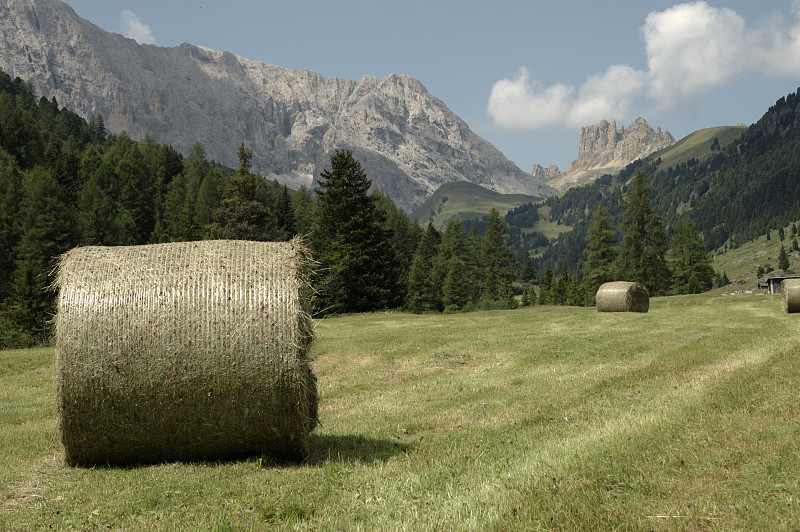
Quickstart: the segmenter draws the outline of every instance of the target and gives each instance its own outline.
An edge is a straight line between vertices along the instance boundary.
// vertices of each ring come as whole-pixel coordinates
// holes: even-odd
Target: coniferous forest
[[[511,284],[518,266],[505,238],[506,226],[495,212],[487,235],[466,234],[460,226],[456,232],[445,233],[448,249],[438,245],[443,236],[431,226],[425,232],[388,198],[370,190],[370,180],[348,150],[337,151],[331,158],[332,166],[321,175],[320,190],[315,193],[303,187],[296,192],[251,172],[251,151],[242,144],[238,151],[239,168],[230,170],[207,159],[203,147],[197,143],[186,157],[149,137],[137,142],[126,134],[108,135],[101,116],[85,119],[45,98],[37,100],[26,83],[0,72],[0,347],[22,346],[49,341],[56,294],[50,289],[58,257],[72,247],[87,245],[132,245],[215,238],[261,240],[284,240],[303,234],[320,267],[314,278],[318,315],[403,308],[415,311],[457,310],[515,305]],[[423,241],[427,247],[423,257],[417,251]]]
[[[537,269],[544,269],[547,263],[555,265],[565,263],[571,268],[578,268],[582,261],[589,219],[585,216],[601,204],[607,209],[615,227],[620,227],[624,210],[624,199],[630,188],[632,178],[638,169],[652,176],[653,207],[664,219],[669,238],[675,234],[683,220],[691,219],[696,231],[702,234],[705,250],[710,251],[734,248],[769,231],[784,227],[800,218],[800,107],[799,91],[780,99],[736,141],[724,147],[712,146],[711,156],[700,160],[693,158],[675,167],[663,168],[658,157],[636,161],[617,175],[605,175],[593,183],[547,199],[544,203],[549,208],[552,221],[571,226],[573,230],[562,234],[549,245],[536,263]]]
[[[545,200],[552,221],[574,227],[550,243],[544,235],[523,231],[538,221],[538,205],[523,205],[503,215],[494,209],[486,219],[469,222],[450,221],[442,231],[413,221],[387,197],[370,190],[371,179],[348,149],[336,150],[314,189],[293,190],[251,172],[252,151],[242,144],[238,151],[239,167],[232,170],[209,160],[199,143],[185,156],[149,137],[136,141],[126,134],[108,135],[101,115],[85,119],[45,98],[37,99],[26,83],[0,72],[0,348],[49,342],[54,311],[53,270],[60,255],[76,245],[133,245],[214,238],[280,241],[302,234],[318,265],[313,278],[317,316],[398,308],[413,312],[448,312],[536,304],[591,305],[601,283],[622,278],[643,282],[654,295],[703,292],[726,277],[712,269],[708,251],[736,245],[800,218],[800,180],[796,179],[800,155],[800,107],[796,93],[781,99],[737,140],[702,161],[693,160],[673,168],[660,169],[660,159],[638,161],[616,176],[605,175],[594,183]],[[533,259],[530,249],[545,250]]]

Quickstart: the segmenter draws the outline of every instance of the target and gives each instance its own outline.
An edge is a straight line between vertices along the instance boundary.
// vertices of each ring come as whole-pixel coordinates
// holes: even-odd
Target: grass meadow
[[[55,417],[55,370],[53,350],[0,351],[0,530],[551,530],[800,530],[800,316],[782,313],[780,296],[743,296],[708,295],[653,298],[648,314],[605,314],[590,308],[544,307],[450,315],[366,314],[328,319],[318,322],[313,364],[319,381],[321,426],[312,434],[313,452],[303,464],[279,463],[266,456],[221,463],[177,463],[127,468],[76,468],[64,466]]]

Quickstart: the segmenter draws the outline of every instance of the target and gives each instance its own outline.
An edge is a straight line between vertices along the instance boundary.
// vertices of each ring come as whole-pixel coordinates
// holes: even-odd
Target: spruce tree
[[[584,252],[585,261],[583,267],[584,277],[588,292],[595,293],[601,284],[614,280],[615,275],[614,268],[614,263],[618,253],[615,228],[607,210],[603,205],[599,205],[593,210],[587,230],[586,245]]]
[[[280,195],[277,200],[276,209],[277,221],[278,225],[284,232],[289,239],[297,234],[294,213],[291,202],[291,198],[288,191],[288,187],[284,185]]]
[[[429,222],[427,229],[418,246],[414,255],[408,279],[408,286],[405,305],[407,309],[413,312],[436,311],[441,310],[441,293],[442,287],[435,270],[435,261],[439,254],[442,236],[436,228]]]
[[[629,281],[640,282],[646,286],[652,295],[664,294],[669,288],[671,275],[666,262],[667,238],[663,219],[652,207],[653,200],[649,175],[640,168],[637,168],[625,199],[625,209],[622,222],[623,237],[619,255],[616,261],[616,268],[620,278]]]
[[[785,248],[782,244],[781,246],[778,258],[778,268],[785,271],[789,269],[790,264],[787,253]]]
[[[72,239],[73,229],[68,210],[62,199],[63,191],[47,169],[39,167],[26,173],[22,217],[22,233],[15,251],[17,260],[12,282],[9,308],[12,317],[21,329],[33,335],[37,342],[45,342],[50,332],[50,324],[54,309],[54,293],[47,289],[53,280],[50,276],[58,256],[66,251],[76,243]]]
[[[229,180],[228,189],[219,209],[215,211],[213,216],[214,222],[210,228],[210,234],[212,238],[241,240],[264,241],[283,240],[283,233],[277,226],[277,222],[269,205],[265,204],[259,196],[259,178],[250,172],[252,153],[252,149],[245,147],[243,142],[238,149],[239,167],[234,175]]]
[[[292,205],[295,222],[295,229],[298,235],[306,235],[310,232],[314,216],[314,200],[308,188],[304,184],[292,195]]]
[[[711,288],[713,284],[714,270],[711,264],[711,259],[705,251],[702,239],[693,222],[689,217],[678,222],[675,235],[672,241],[668,255],[670,264],[673,274],[673,291],[678,294],[687,294],[703,292]]]
[[[310,245],[315,258],[319,263],[314,280],[319,300],[319,313],[361,312],[396,307],[401,303],[400,262],[392,242],[392,235],[386,227],[386,214],[380,207],[376,197],[368,194],[371,182],[350,150],[337,150],[331,157],[331,170],[325,169],[320,175],[316,218],[312,227]]]
[[[457,256],[453,256],[449,261],[442,291],[442,301],[445,309],[454,310],[460,310],[464,308],[469,301],[470,291],[470,285],[467,276],[467,268],[463,260]]]
[[[490,301],[502,300],[506,297],[506,293],[510,286],[514,276],[514,261],[513,252],[506,237],[507,227],[497,210],[493,208],[488,217],[486,224],[486,232],[482,240],[481,253],[481,265],[483,272],[484,284],[481,299]]]

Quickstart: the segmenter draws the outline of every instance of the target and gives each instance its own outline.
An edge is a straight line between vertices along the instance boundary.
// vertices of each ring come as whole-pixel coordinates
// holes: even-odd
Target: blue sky
[[[534,163],[555,164],[565,171],[577,155],[579,128],[605,118],[626,126],[640,116],[670,132],[678,139],[702,127],[754,122],[779,98],[800,87],[800,0],[712,0],[686,3],[645,0],[586,1],[452,0],[286,0],[279,2],[188,0],[67,0],[78,14],[105,29],[145,42],[167,47],[189,42],[287,68],[314,70],[325,76],[358,79],[367,74],[382,77],[392,73],[411,75],[520,167],[529,172]]]

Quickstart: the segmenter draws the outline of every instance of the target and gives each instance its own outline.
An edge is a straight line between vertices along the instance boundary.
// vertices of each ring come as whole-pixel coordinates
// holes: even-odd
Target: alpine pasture
[[[303,463],[283,462],[266,455],[224,462],[175,462],[133,467],[72,467],[65,465],[56,425],[56,368],[52,349],[0,351],[0,530],[162,530],[185,529],[214,530],[790,530],[800,528],[800,417],[797,380],[800,369],[798,316],[782,312],[780,295],[705,295],[651,298],[649,313],[600,313],[594,308],[538,306],[514,310],[437,315],[375,313],[329,318],[317,322],[312,367],[318,379],[320,424],[310,436],[310,455]]]

